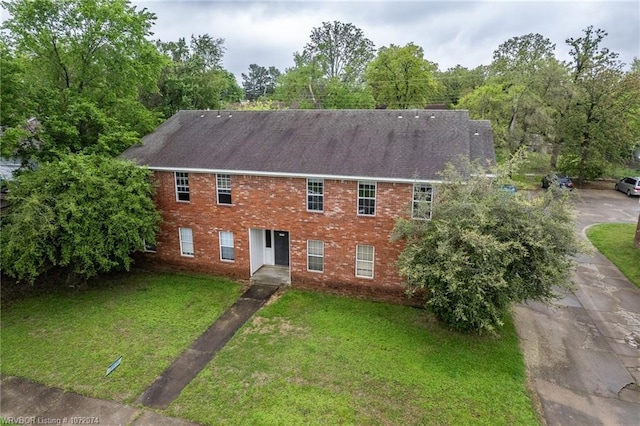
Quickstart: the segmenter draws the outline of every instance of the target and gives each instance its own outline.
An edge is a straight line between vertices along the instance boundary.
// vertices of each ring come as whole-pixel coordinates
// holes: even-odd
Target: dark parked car
[[[628,196],[636,195],[640,195],[640,177],[626,177],[618,181],[615,185],[615,190],[623,192]]]
[[[573,182],[571,180],[568,176],[561,174],[550,174],[543,177],[541,185],[542,188],[549,188],[553,184],[557,185],[563,189],[573,190],[574,186]]]

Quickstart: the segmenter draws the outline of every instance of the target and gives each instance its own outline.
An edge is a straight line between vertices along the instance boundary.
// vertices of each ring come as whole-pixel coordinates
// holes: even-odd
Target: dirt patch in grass
[[[259,334],[268,334],[277,333],[281,336],[300,335],[305,333],[306,329],[303,327],[294,326],[288,319],[281,317],[268,318],[262,317],[254,317],[251,322],[251,324],[242,331],[242,335],[246,335],[254,333]]]

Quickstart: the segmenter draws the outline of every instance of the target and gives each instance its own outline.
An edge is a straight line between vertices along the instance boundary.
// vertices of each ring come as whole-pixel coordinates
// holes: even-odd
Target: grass
[[[357,300],[310,292],[290,290],[279,299],[256,314],[169,407],[165,413],[205,424],[502,424],[537,424],[536,415],[525,387],[525,370],[514,328],[509,318],[500,338],[458,334],[441,328],[426,311],[408,307]]]
[[[30,297],[3,308],[0,325],[1,329],[0,368],[2,374],[29,378],[38,382],[89,396],[129,403],[139,396],[172,361],[196,339],[239,295],[241,286],[223,279],[207,277],[143,273],[102,279],[91,288],[80,292],[60,291],[52,294]],[[105,378],[106,368],[121,354],[123,358],[121,365]]]
[[[597,249],[606,257],[619,268],[621,272],[633,283],[640,288],[640,250],[634,246],[634,238],[637,225],[632,223],[610,223],[606,224],[601,224],[590,227],[587,231],[587,236]]]

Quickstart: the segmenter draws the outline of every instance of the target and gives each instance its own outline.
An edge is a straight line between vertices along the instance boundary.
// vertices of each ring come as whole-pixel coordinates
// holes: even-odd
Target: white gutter
[[[396,183],[441,183],[442,180],[408,179],[404,178],[391,178],[381,177],[359,176],[336,175],[301,173],[271,172],[236,170],[210,169],[170,167],[161,167],[145,166],[153,171],[176,172],[218,174],[243,175],[252,176],[277,177],[304,178],[318,178],[334,180],[363,181],[370,181]]]

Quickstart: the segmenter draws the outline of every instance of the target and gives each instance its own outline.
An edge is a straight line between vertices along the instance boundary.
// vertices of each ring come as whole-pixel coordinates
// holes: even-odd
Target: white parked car
[[[626,177],[618,181],[615,185],[615,190],[620,191],[624,193],[628,196],[636,195],[640,195],[640,177]]]

